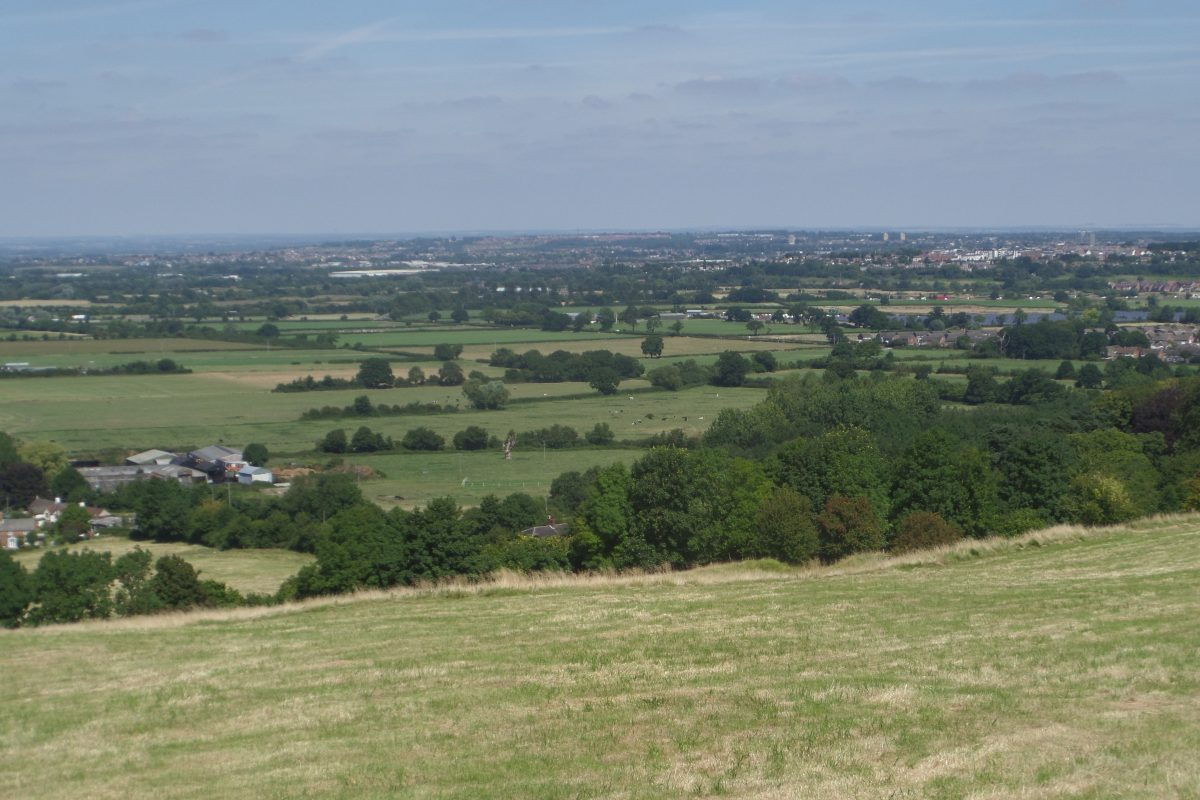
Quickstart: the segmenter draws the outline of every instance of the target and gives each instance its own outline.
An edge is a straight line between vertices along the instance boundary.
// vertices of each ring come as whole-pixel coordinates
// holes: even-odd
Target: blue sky
[[[271,0],[3,0],[0,8],[0,235],[192,233],[332,233],[550,229],[632,229],[708,227],[1200,226],[1200,7],[1192,0],[1060,0],[860,2],[506,0],[414,2]]]

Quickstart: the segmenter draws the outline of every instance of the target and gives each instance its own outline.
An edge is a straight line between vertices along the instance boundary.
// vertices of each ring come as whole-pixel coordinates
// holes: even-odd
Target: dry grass
[[[1200,641],[1200,516],[1164,518],[1113,530],[1054,529],[1017,540],[975,543],[892,559],[872,555],[832,568],[783,569],[770,562],[721,566],[685,573],[560,576],[501,575],[482,585],[457,584],[322,600],[296,606],[18,631],[0,637],[6,680],[0,688],[0,796],[22,797],[666,798],[671,797],[839,798],[1194,797],[1200,790],[1200,673],[1195,642]]]

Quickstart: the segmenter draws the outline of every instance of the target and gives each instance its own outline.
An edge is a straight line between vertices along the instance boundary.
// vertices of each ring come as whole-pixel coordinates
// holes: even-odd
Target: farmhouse
[[[35,537],[44,539],[44,534],[37,533],[41,526],[40,522],[32,518],[18,518],[14,519],[0,519],[0,546],[7,550],[17,550],[24,546],[35,544]]]
[[[38,497],[28,505],[28,511],[33,515],[33,519],[40,522],[43,526],[55,524],[59,519],[61,514],[71,505],[56,497],[53,501]],[[103,508],[90,506],[79,503],[88,513],[90,519],[89,523],[92,535],[103,529],[123,526],[126,522],[121,516],[114,514]]]

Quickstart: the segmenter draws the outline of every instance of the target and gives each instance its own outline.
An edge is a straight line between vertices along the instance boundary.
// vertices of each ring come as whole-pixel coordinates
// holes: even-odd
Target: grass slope
[[[827,570],[766,570],[748,565],[646,577],[526,581],[471,590],[382,594],[280,610],[255,610],[21,631],[0,635],[0,797],[292,798],[296,797],[549,798],[767,797],[772,798],[1195,797],[1200,790],[1200,592],[1200,516],[1107,531],[1043,533],[1023,544],[973,545],[891,561],[870,557]]]

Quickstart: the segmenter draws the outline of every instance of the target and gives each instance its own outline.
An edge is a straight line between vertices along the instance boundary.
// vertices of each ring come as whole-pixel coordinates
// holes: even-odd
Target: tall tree
[[[656,334],[648,336],[642,341],[641,350],[644,355],[654,358],[661,357],[663,351],[664,341],[662,336]]]
[[[384,358],[368,358],[361,362],[356,378],[357,382],[365,388],[384,388],[391,387],[394,383],[394,375],[389,361]]]

